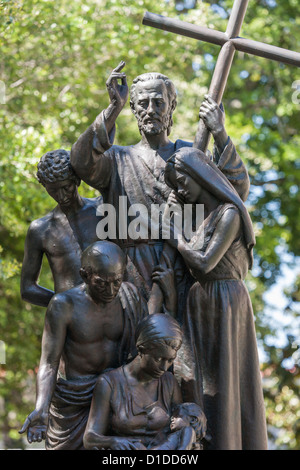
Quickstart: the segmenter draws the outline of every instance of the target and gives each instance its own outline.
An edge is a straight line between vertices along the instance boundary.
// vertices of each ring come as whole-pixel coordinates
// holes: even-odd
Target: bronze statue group
[[[110,104],[78,139],[70,151],[60,150],[49,152],[42,157],[38,165],[37,178],[57,204],[53,210],[30,225],[26,240],[21,280],[22,299],[46,308],[35,410],[27,417],[20,433],[27,432],[28,442],[46,440],[46,449],[170,450],[255,450],[268,448],[264,406],[252,306],[244,280],[251,266],[255,241],[251,220],[245,206],[250,184],[247,170],[225,129],[223,110],[207,95],[200,108],[200,115],[214,139],[213,155],[207,155],[183,140],[169,141],[172,119],[176,104],[176,90],[169,77],[156,73],[143,74],[135,79],[130,90],[130,106],[137,120],[141,138],[139,143],[127,147],[114,144],[115,123],[127,100],[129,91],[121,62],[106,81]],[[184,211],[185,205],[204,205],[204,221],[189,240],[181,234],[164,239],[160,229],[158,238],[136,238],[124,233],[123,226],[130,224],[130,207],[140,203],[150,211],[153,204],[175,206]],[[111,204],[120,215],[120,198],[125,196],[127,205],[116,221],[116,240],[99,240],[96,233],[99,204]],[[54,282],[53,292],[39,285],[38,281],[44,255],[48,259]],[[101,194],[93,199],[83,198],[77,193],[81,179]]]

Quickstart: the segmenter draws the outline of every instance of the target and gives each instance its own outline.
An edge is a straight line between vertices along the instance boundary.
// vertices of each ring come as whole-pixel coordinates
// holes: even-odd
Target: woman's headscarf
[[[255,242],[255,237],[251,220],[248,212],[243,202],[235,189],[218,167],[201,150],[191,147],[184,147],[176,151],[168,160],[165,169],[165,181],[167,185],[176,191],[176,189],[173,185],[170,176],[171,171],[175,169],[179,172],[187,174],[197,183],[208,191],[219,200],[223,202],[228,202],[234,204],[239,210],[243,223],[245,243],[250,255],[250,268],[252,267],[253,253],[252,253]]]
[[[181,346],[182,338],[182,333],[181,328],[177,321],[168,314],[158,313],[149,315],[142,320],[138,325],[136,329],[136,346],[138,350],[141,345],[146,349],[155,347],[156,344],[161,343],[166,343],[177,349]]]

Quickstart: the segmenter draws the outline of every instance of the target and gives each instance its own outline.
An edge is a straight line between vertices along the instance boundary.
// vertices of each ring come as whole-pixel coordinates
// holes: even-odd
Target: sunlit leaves
[[[0,5],[0,38],[1,52],[0,79],[5,85],[5,104],[0,104],[0,234],[1,238],[0,291],[0,339],[7,343],[7,364],[0,372],[0,385],[7,402],[10,420],[6,425],[12,426],[32,408],[28,397],[23,398],[20,392],[28,383],[28,376],[33,378],[39,359],[44,310],[21,301],[19,291],[19,277],[26,231],[31,221],[43,215],[53,207],[54,202],[35,179],[36,164],[44,152],[57,148],[68,148],[108,103],[105,81],[112,69],[124,58],[129,85],[137,75],[147,71],[159,71],[171,77],[177,87],[178,101],[171,138],[194,139],[200,103],[209,86],[219,47],[143,26],[141,22],[145,10],[224,31],[233,0],[195,2],[197,9],[189,9],[194,2],[185,1],[123,0],[54,1],[40,0],[1,0]],[[235,56],[223,100],[226,113],[226,127],[240,154],[248,166],[252,184],[248,204],[257,237],[254,268],[246,279],[254,308],[259,342],[264,346],[268,358],[265,375],[270,373],[276,382],[267,397],[269,422],[275,427],[283,426],[288,432],[277,441],[288,448],[287,436],[292,448],[300,445],[296,417],[292,423],[290,413],[297,415],[297,403],[289,403],[297,393],[297,371],[290,372],[283,360],[293,356],[294,352],[288,340],[285,351],[278,350],[270,340],[276,332],[266,316],[263,294],[267,287],[271,286],[280,272],[284,253],[300,256],[300,207],[299,192],[300,96],[294,85],[299,78],[299,69],[238,52]],[[241,33],[244,37],[300,51],[299,36],[300,18],[298,0],[260,0],[250,2]],[[140,136],[128,103],[117,121],[116,142],[125,145],[137,142]],[[46,264],[42,271],[42,285],[53,286]],[[299,302],[299,284],[295,283],[289,296]],[[92,197],[95,192],[82,183],[80,192]],[[286,312],[296,322],[299,317],[295,308]],[[280,406],[288,408],[284,417]]]

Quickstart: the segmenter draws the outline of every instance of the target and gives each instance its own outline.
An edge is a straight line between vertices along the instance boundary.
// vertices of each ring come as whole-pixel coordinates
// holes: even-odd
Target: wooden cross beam
[[[247,8],[249,0],[235,0],[233,6],[228,22],[226,33],[174,19],[172,19],[148,12],[145,13],[142,24],[207,42],[221,46],[221,49],[214,70],[209,90],[209,95],[220,105],[234,56],[236,50],[288,64],[300,67],[300,53],[288,50],[271,45],[239,37],[239,35]],[[210,138],[210,134],[202,120],[200,119],[194,142],[194,146],[205,152]]]

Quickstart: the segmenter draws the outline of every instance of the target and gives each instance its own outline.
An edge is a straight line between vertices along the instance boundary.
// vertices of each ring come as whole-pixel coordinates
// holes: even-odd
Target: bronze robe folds
[[[214,269],[204,276],[194,268],[191,272],[197,281],[190,290],[184,324],[187,336],[195,361],[195,380],[189,383],[189,399],[202,405],[208,421],[208,432],[212,437],[209,448],[219,450],[263,450],[267,448],[267,438],[264,403],[257,348],[254,319],[251,302],[244,280],[248,270],[250,259],[244,238],[243,229]],[[239,210],[233,204],[225,203],[217,207],[204,222],[204,251],[209,243],[218,223],[227,209]]]

